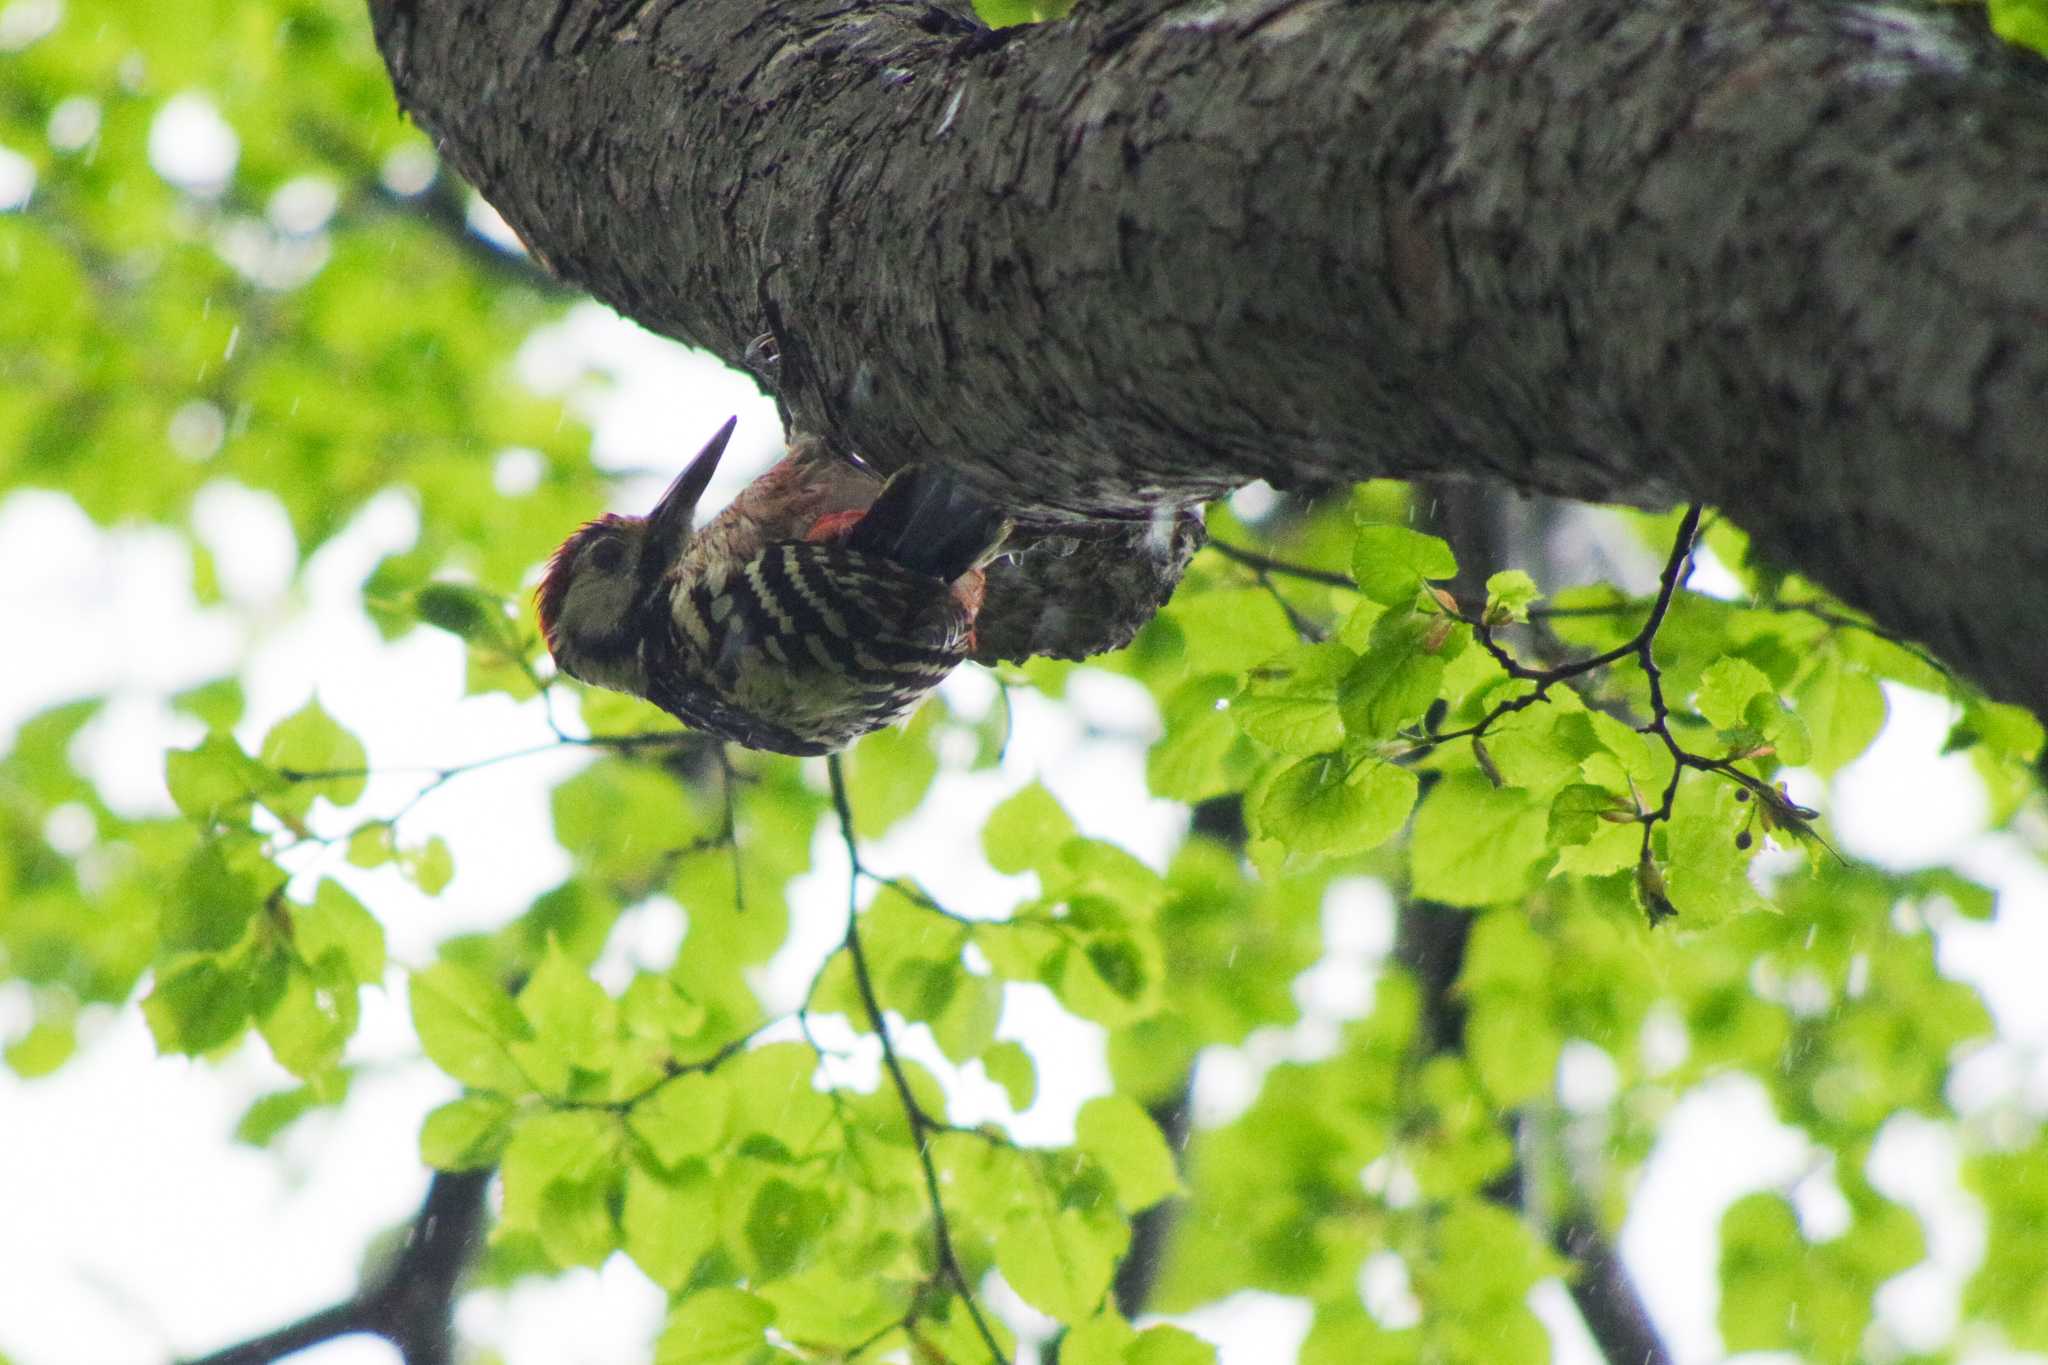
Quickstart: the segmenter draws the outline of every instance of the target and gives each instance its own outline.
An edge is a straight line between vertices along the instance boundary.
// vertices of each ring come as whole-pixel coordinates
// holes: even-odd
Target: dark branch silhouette
[[[494,1171],[436,1172],[398,1254],[351,1298],[264,1335],[189,1361],[186,1365],[263,1365],[328,1340],[359,1333],[382,1337],[397,1349],[406,1365],[450,1365],[453,1360],[452,1309],[459,1282],[481,1243],[486,1191]]]

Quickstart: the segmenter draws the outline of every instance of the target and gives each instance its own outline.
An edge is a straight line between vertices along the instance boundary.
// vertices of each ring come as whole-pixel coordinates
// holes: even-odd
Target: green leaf
[[[248,1024],[254,1001],[250,982],[243,974],[226,970],[213,956],[202,956],[158,968],[155,987],[143,1001],[142,1009],[161,1052],[194,1055],[211,1051],[239,1037]]]
[[[666,977],[653,973],[641,973],[630,982],[620,1001],[619,1013],[623,1027],[632,1036],[672,1047],[678,1046],[702,1030],[707,1018],[705,1006],[691,999]]]
[[[2040,54],[2048,55],[2048,0],[1989,0],[1989,15],[1992,29],[2003,41],[2031,49]]]
[[[1484,619],[1490,624],[1527,622],[1529,608],[1542,597],[1533,579],[1524,570],[1512,569],[1494,573],[1488,579],[1486,585],[1486,603]]]
[[[351,835],[345,854],[347,861],[354,867],[372,869],[390,862],[396,855],[393,828],[388,820],[372,820],[358,827]]]
[[[1114,1095],[1094,1098],[1083,1105],[1076,1119],[1076,1145],[1100,1162],[1115,1182],[1119,1205],[1128,1213],[1136,1213],[1175,1193],[1180,1186],[1173,1156],[1157,1126],[1141,1107],[1125,1097]]]
[[[1343,738],[1343,726],[1337,709],[1338,684],[1357,664],[1357,656],[1340,644],[1326,643],[1294,648],[1256,666],[1247,673],[1245,685],[1230,705],[1230,713],[1248,736],[1283,753],[1307,756],[1335,748]]]
[[[1101,933],[1089,937],[1078,952],[1063,950],[1054,956],[1062,966],[1053,984],[1062,1003],[1079,1016],[1113,1027],[1123,1026],[1150,1015],[1159,1007],[1162,969],[1157,937],[1148,930],[1138,933]]]
[[[1319,1309],[1312,1328],[1302,1347],[1299,1365],[1420,1365],[1425,1359],[1421,1328],[1385,1329],[1361,1305],[1355,1302]]]
[[[794,1273],[759,1286],[759,1293],[775,1307],[777,1335],[787,1340],[802,1343],[812,1361],[827,1359],[823,1351],[833,1349],[838,1360],[885,1361],[890,1359],[887,1346],[876,1349],[878,1336],[892,1339],[911,1309],[912,1286],[874,1274],[867,1264],[835,1265],[817,1261]]]
[[[262,1015],[258,1027],[280,1065],[305,1080],[334,1068],[339,1061],[358,1019],[357,986],[343,964],[335,964],[340,970],[312,971],[294,960],[285,969],[282,992]]]
[[[1023,1210],[1006,1221],[996,1241],[996,1264],[1007,1282],[1028,1303],[1058,1320],[1072,1322],[1090,1316],[1102,1300],[1114,1269],[1116,1256],[1123,1250],[1118,1239],[1087,1220],[1079,1211],[1066,1207],[1049,1216],[1040,1210]]]
[[[262,894],[253,877],[230,870],[221,845],[214,840],[201,844],[186,861],[165,902],[160,930],[164,947],[169,950],[219,951],[238,943],[262,903]]]
[[[1112,1309],[1072,1327],[1061,1340],[1060,1359],[1063,1365],[1125,1365],[1125,1350],[1138,1339],[1135,1329]]]
[[[1395,525],[1367,525],[1359,528],[1354,544],[1352,570],[1362,592],[1373,601],[1389,606],[1402,606],[1411,603],[1426,580],[1450,579],[1458,573],[1455,557],[1444,540]]]
[[[865,840],[878,838],[922,802],[937,774],[939,761],[933,738],[946,712],[943,701],[934,697],[922,705],[906,726],[887,728],[867,735],[845,753],[843,761],[847,790],[857,836]]]
[[[165,781],[175,804],[183,815],[202,826],[224,824],[247,825],[253,800],[275,793],[281,784],[279,778],[270,769],[245,755],[232,738],[224,733],[212,733],[192,750],[171,750],[166,754]]]
[[[1180,629],[1186,641],[1185,672],[1191,678],[1216,673],[1239,675],[1300,641],[1281,607],[1262,589],[1246,588],[1177,594],[1155,619]]]
[[[646,1143],[663,1166],[674,1170],[690,1157],[716,1153],[726,1146],[732,1110],[731,1084],[719,1073],[686,1073],[664,1083],[654,1093],[634,1105],[627,1120],[632,1133]]]
[[[22,721],[14,735],[12,752],[4,755],[9,782],[17,784],[48,806],[79,799],[92,791],[91,785],[76,773],[71,752],[83,727],[102,711],[103,699],[90,698],[54,706]],[[185,812],[195,821],[206,818],[204,813]]]
[[[510,1050],[511,1045],[532,1040],[532,1029],[509,995],[486,975],[453,963],[441,962],[413,975],[409,987],[412,1017],[427,1057],[454,1079],[477,1088],[512,1095],[530,1094],[534,1087]]]
[[[70,1018],[59,1020],[38,1020],[25,1034],[5,1045],[5,1062],[22,1079],[35,1079],[55,1072],[75,1053],[77,1041],[76,1027]]]
[[[1734,1201],[1723,1214],[1720,1231],[1722,1297],[1718,1325],[1727,1345],[1736,1351],[1768,1349],[1794,1344],[1788,1323],[1798,1315],[1805,1277],[1801,1265],[1810,1251],[1799,1234],[1796,1215],[1788,1203],[1777,1194],[1758,1192]]]
[[[399,855],[400,867],[422,892],[430,896],[438,896],[452,879],[454,872],[452,857],[447,844],[440,835],[430,837],[424,846],[416,850],[402,850]]]
[[[650,1278],[673,1293],[687,1286],[703,1257],[716,1246],[719,1228],[717,1202],[719,1186],[704,1161],[691,1161],[672,1172],[657,1171],[636,1163],[627,1172],[622,1219],[622,1239],[625,1250]]]
[[[512,631],[501,600],[470,585],[451,582],[432,582],[421,587],[413,594],[413,610],[420,620],[468,641],[504,646],[511,641]]]
[[[1248,760],[1256,751],[1243,735],[1231,713],[1230,701],[1239,686],[1233,675],[1214,673],[1191,679],[1170,695],[1161,708],[1166,731],[1147,754],[1147,782],[1154,795],[1193,804],[1241,787],[1247,777]]]
[[[957,1065],[981,1055],[993,1042],[1003,1009],[1004,995],[1002,982],[994,977],[966,971],[951,963],[953,988],[945,1005],[931,1021],[933,1037],[946,1057]]]
[[[1744,735],[1754,734],[1762,737],[1780,762],[1800,767],[1809,761],[1811,745],[1806,727],[1800,716],[1788,709],[1775,692],[1754,695],[1745,710],[1742,728],[1736,733]]]
[[[557,1265],[592,1264],[616,1244],[609,1213],[609,1194],[614,1178],[622,1174],[618,1164],[620,1131],[615,1116],[588,1109],[529,1114],[516,1123],[500,1164],[503,1186],[502,1218],[506,1227],[536,1232]]]
[[[1400,616],[1390,613],[1374,631],[1372,645],[1343,680],[1338,692],[1345,734],[1355,740],[1378,741],[1392,738],[1402,726],[1420,717],[1440,693],[1446,665],[1442,654],[1427,652],[1425,636],[1428,618],[1410,612]],[[1397,623],[1391,627],[1384,624],[1391,618]]]
[[[236,1125],[234,1140],[253,1147],[266,1147],[285,1129],[315,1108],[338,1104],[346,1098],[352,1082],[351,1071],[339,1068],[300,1085],[260,1096],[249,1105]]]
[[[670,773],[655,765],[614,757],[596,761],[553,790],[550,801],[557,839],[594,878],[639,890],[669,868],[673,850],[716,832],[723,820],[722,803],[715,803],[710,794],[689,791]]]
[[[775,1308],[759,1296],[737,1289],[718,1288],[702,1290],[683,1300],[670,1314],[666,1326],[655,1346],[655,1365],[737,1365],[750,1360],[766,1343],[766,1331],[775,1321]]]
[[[1965,1288],[1964,1310],[1974,1317],[1987,1317],[1999,1324],[2020,1350],[2048,1350],[2048,1302],[2039,1291],[2048,1273],[2048,1241],[2040,1233],[2048,1223],[2048,1149],[2037,1127],[2031,1144],[2014,1152],[1984,1152],[1968,1159],[1964,1168],[1966,1185],[1988,1212],[1986,1247],[1980,1266]]]
[[[541,1193],[538,1231],[542,1245],[555,1265],[597,1267],[620,1245],[613,1213],[612,1181],[601,1175],[584,1180],[551,1182]]]
[[[383,927],[353,895],[332,878],[322,878],[311,906],[295,907],[292,915],[294,943],[309,962],[320,962],[332,954],[344,963],[355,981],[362,983],[380,982],[386,963],[386,948]]]
[[[1052,858],[1061,844],[1076,833],[1072,820],[1054,797],[1036,781],[994,807],[982,830],[983,849],[990,864],[999,872],[1014,874],[1040,867]]]
[[[1556,792],[1581,777],[1581,763],[1596,746],[1583,720],[1567,730],[1559,723],[1574,713],[1559,713],[1568,695],[1553,691],[1553,702],[1506,716],[1491,729],[1483,740],[1505,785],[1524,788],[1534,793]]]
[[[1442,778],[1417,810],[1411,849],[1413,894],[1455,906],[1480,906],[1519,897],[1533,885],[1539,864],[1548,854],[1549,807],[1518,788],[1495,788],[1477,773],[1457,773]]]
[[[272,727],[259,750],[259,760],[285,779],[283,784],[264,795],[264,803],[289,823],[305,819],[316,797],[324,797],[335,806],[347,806],[360,798],[365,787],[367,758],[362,743],[325,713],[316,698]]]
[[[1542,1008],[1528,1001],[1512,998],[1484,1001],[1475,1006],[1468,1019],[1466,1040],[1478,1078],[1497,1108],[1506,1110],[1549,1093],[1564,1042]]]
[[[173,708],[197,719],[207,726],[209,732],[224,733],[229,731],[241,720],[245,707],[245,696],[240,678],[230,675],[175,694],[170,699]]]
[[[837,1112],[829,1098],[818,1091],[813,1080],[819,1061],[806,1043],[786,1042],[755,1047],[726,1063],[720,1070],[730,1085],[733,1098],[731,1130],[735,1144],[767,1143],[799,1157],[837,1147],[840,1134]]]
[[[1822,663],[1798,687],[1795,697],[1812,743],[1811,764],[1824,775],[1830,775],[1862,754],[1881,730],[1888,708],[1880,684],[1867,672],[1845,663],[1838,652],[1828,651]]]
[[[1068,841],[1059,851],[1060,874],[1049,879],[1049,889],[1077,906],[1085,900],[1093,904],[1108,902],[1113,906],[1096,923],[1119,923],[1150,918],[1164,901],[1167,889],[1158,874],[1127,850],[1105,840],[1077,839]]]
[[[1687,929],[1705,927],[1731,915],[1764,908],[1764,903],[1749,878],[1749,863],[1755,848],[1745,851],[1736,845],[1736,835],[1752,813],[1737,801],[1731,783],[1703,778],[1691,778],[1681,783],[1667,836],[1666,873],[1669,897]]]
[[[1753,664],[1742,658],[1724,657],[1717,660],[1702,673],[1695,702],[1701,714],[1716,727],[1725,730],[1742,726],[1751,699],[1761,694],[1775,696],[1775,689],[1767,676]]]
[[[1254,838],[1273,839],[1298,852],[1336,856],[1363,852],[1384,842],[1399,831],[1415,801],[1419,782],[1410,770],[1368,758],[1349,765],[1340,754],[1327,754],[1272,769],[1247,798]]]
[[[748,1206],[742,1233],[751,1277],[758,1280],[779,1278],[794,1271],[811,1255],[814,1246],[831,1224],[833,1213],[831,1201],[819,1190],[777,1177],[761,1182]]]
[[[991,29],[996,29],[1035,22],[1046,16],[1040,14],[1040,5],[1032,0],[975,0],[975,12]]]
[[[1548,825],[1548,842],[1558,846],[1585,843],[1610,823],[1604,816],[1617,811],[1625,812],[1630,808],[1606,788],[1584,783],[1572,783],[1560,789],[1551,802]]]
[[[541,961],[518,995],[518,1009],[530,1025],[536,1046],[570,1068],[597,1073],[609,1072],[617,1054],[618,1008],[601,987],[562,953],[558,945],[550,943]]]
[[[1011,1109],[1021,1111],[1031,1106],[1037,1091],[1037,1077],[1034,1059],[1026,1048],[1013,1040],[993,1044],[981,1054],[981,1062],[989,1078],[1005,1090]]]
[[[1671,759],[1661,746],[1653,750],[1647,738],[1623,722],[1602,712],[1578,711],[1560,717],[1555,728],[1558,742],[1585,755],[1580,767],[1586,779],[1620,793],[1632,790],[1645,796],[1662,791],[1671,769]]]
[[[1552,875],[1566,874],[1587,877],[1605,877],[1633,867],[1639,860],[1642,833],[1639,825],[1610,823],[1603,821],[1587,840],[1559,847]]]
[[[2017,761],[2031,763],[2040,756],[2045,736],[2041,722],[2025,709],[2014,705],[1994,702],[1974,696],[1967,699],[1961,727],[1974,734],[1980,743],[2000,755]]]
[[[1169,1324],[1161,1324],[1147,1328],[1124,1352],[1125,1365],[1214,1365],[1218,1358],[1216,1347],[1183,1328]]]
[[[502,1155],[510,1135],[514,1107],[511,1102],[495,1095],[468,1095],[442,1105],[429,1113],[423,1125],[420,1138],[421,1158],[432,1168],[449,1171],[479,1170],[494,1165]]]

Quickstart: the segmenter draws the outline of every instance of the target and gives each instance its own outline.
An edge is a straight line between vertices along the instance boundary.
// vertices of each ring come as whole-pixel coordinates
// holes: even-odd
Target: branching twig
[[[884,1065],[905,1113],[922,1172],[932,1218],[935,1255],[940,1272],[953,1282],[995,1365],[1007,1365],[1007,1358],[981,1310],[954,1249],[929,1143],[931,1133],[947,1131],[949,1127],[927,1114],[914,1095],[890,1034],[874,987],[858,926],[857,892],[861,869],[840,754],[828,758],[828,770],[834,806],[850,862],[847,926],[844,945],[852,964],[856,987],[869,1023],[880,1042]]]
[[[286,767],[275,769],[279,777],[289,783],[359,779],[405,772],[421,772],[430,778],[386,823],[395,824],[434,791],[459,777],[497,765],[570,747],[599,748],[623,752],[680,745],[703,738],[696,731],[678,730],[621,735],[580,737],[563,735],[549,741],[445,767],[401,768],[363,766],[309,770]],[[260,793],[250,792],[251,798],[260,798]]]
[[[1701,506],[1696,503],[1689,506],[1675,538],[1673,549],[1660,576],[1658,593],[1644,626],[1626,647],[1635,653],[1648,685],[1652,718],[1647,728],[1659,736],[1673,760],[1674,768],[1657,810],[1643,814],[1642,857],[1647,862],[1655,824],[1671,816],[1681,775],[1692,757],[1671,735],[1668,724],[1669,710],[1662,688],[1662,674],[1654,656],[1654,639],[1687,568],[1699,526]]]
[[[1673,763],[1673,771],[1655,809],[1636,809],[1635,818],[1642,826],[1639,885],[1654,920],[1671,911],[1650,848],[1655,825],[1671,818],[1681,776],[1686,768],[1721,773],[1758,797],[1782,824],[1799,831],[1798,817],[1805,814],[1762,780],[1739,770],[1734,761],[1693,754],[1681,745],[1669,729],[1669,706],[1663,692],[1661,670],[1655,659],[1655,641],[1687,572],[1699,531],[1703,507],[1695,502],[1686,509],[1659,579],[1659,586],[1643,624],[1629,640],[1598,654],[1547,668],[1534,668],[1516,659],[1494,636],[1494,626],[1483,617],[1459,611],[1457,618],[1472,628],[1477,641],[1511,679],[1533,683],[1531,690],[1493,705],[1476,723],[1453,731],[1430,734],[1403,757],[1418,756],[1449,740],[1465,738],[1478,742],[1501,718],[1546,699],[1552,687],[1632,657],[1643,673],[1649,690],[1651,718],[1640,732],[1658,735]],[[1446,607],[1457,605],[1439,594]]]
[[[1262,573],[1273,573],[1358,592],[1358,584],[1348,575],[1281,560],[1210,537],[1206,547],[1216,551],[1224,557]]]
[[[1820,601],[1752,602],[1749,609],[1804,615],[1838,629],[1854,630],[1896,646],[1952,682],[1953,670],[1908,638]],[[1347,575],[1266,555],[1248,548],[1211,538],[1205,545],[1227,559],[1253,569],[1260,583],[1271,591],[1269,576],[1275,574],[1344,589],[1357,590],[1357,583]],[[1618,602],[1610,604],[1575,606],[1534,606],[1527,611],[1531,622],[1620,615],[1637,609],[1634,602]],[[1598,662],[1585,660],[1584,671],[1616,659],[1604,658]],[[1299,613],[1282,598],[1282,606],[1293,620]]]
[[[1259,569],[1255,576],[1260,586],[1278,605],[1299,637],[1306,643],[1320,643],[1328,638],[1328,630],[1310,619],[1302,612],[1280,591],[1267,570]]]

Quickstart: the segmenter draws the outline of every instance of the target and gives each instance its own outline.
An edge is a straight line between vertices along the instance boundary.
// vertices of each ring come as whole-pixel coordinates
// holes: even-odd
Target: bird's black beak
[[[655,562],[666,568],[692,528],[695,510],[713,475],[737,423],[737,416],[728,419],[671,484],[650,514],[650,535],[658,550]]]

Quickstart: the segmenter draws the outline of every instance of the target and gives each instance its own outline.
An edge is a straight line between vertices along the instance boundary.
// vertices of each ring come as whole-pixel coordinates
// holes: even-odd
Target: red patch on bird
[[[984,571],[972,568],[954,581],[950,588],[951,595],[964,610],[971,622],[981,608],[986,594],[986,579]]]
[[[804,536],[804,540],[811,543],[823,543],[843,538],[866,516],[868,508],[863,507],[829,514],[818,519]]]
[[[591,534],[622,520],[612,513],[584,524],[563,541],[550,558],[535,591],[536,618],[544,641],[552,654],[554,647],[552,636],[553,628],[565,599],[571,577],[570,568]]]

